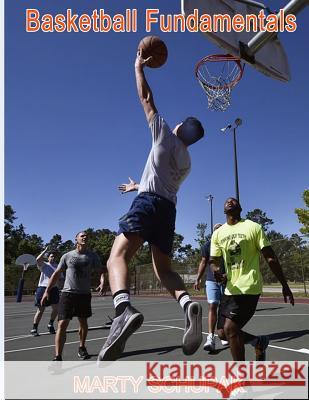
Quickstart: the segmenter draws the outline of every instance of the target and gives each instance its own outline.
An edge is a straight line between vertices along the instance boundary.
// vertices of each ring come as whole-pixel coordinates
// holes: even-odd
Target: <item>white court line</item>
[[[255,317],[272,317],[291,316],[309,316],[309,314],[259,314],[252,316]],[[30,335],[18,335],[6,337],[4,339],[5,342],[31,337],[32,335],[28,334]],[[179,318],[177,319],[169,319],[161,320],[145,321],[144,324],[163,322],[184,321],[184,318]],[[99,329],[105,327],[103,326],[96,326],[92,327],[89,327],[89,330]],[[40,333],[40,336],[46,335],[50,335],[50,333],[48,332],[42,332],[44,333]],[[208,317],[201,317],[204,319],[208,319]],[[67,333],[73,333],[68,330]],[[73,331],[75,332],[75,328]]]
[[[15,313],[5,314],[5,317],[13,317],[20,316],[33,315],[35,312],[35,306],[33,306],[33,311],[29,311],[22,313],[19,312]],[[169,303],[173,301],[174,300],[169,300],[171,301],[166,301],[150,303],[140,303],[136,306],[140,307],[138,306],[159,305]],[[92,306],[92,310],[102,310],[110,308],[114,309],[113,303],[111,301],[110,305],[102,306],[98,305],[94,306]]]
[[[139,332],[135,332],[133,335],[148,333],[165,330],[174,329],[180,330],[184,331],[184,328],[173,326],[150,324],[145,323],[144,326],[150,326],[157,327],[160,329],[155,329],[144,331]],[[289,351],[306,354],[309,354],[309,349],[293,349],[272,345],[267,346],[272,348]],[[21,352],[22,351],[34,350],[43,348],[47,348],[54,347],[54,344],[50,345],[48,345],[22,349],[12,350],[5,351],[5,353]],[[104,337],[96,338],[87,340],[87,342],[100,340],[105,339],[108,337],[106,336]],[[75,341],[71,342],[66,342],[67,345],[80,343],[78,342],[80,341]],[[205,335],[209,334],[206,332],[201,332]]]
[[[5,351],[5,353],[21,352],[22,351],[34,350],[44,348],[48,348],[56,346],[53,343],[52,345],[48,345],[35,347],[29,348],[20,349],[12,350]],[[163,327],[165,328],[155,329],[154,329],[146,331],[136,332],[132,334],[134,335],[149,333],[159,331],[172,329],[172,327]],[[87,342],[100,340],[105,339],[107,339],[108,335],[104,337],[97,338],[91,339],[87,339]],[[79,341],[75,341],[71,342],[66,342],[65,345],[76,344],[81,342]]]

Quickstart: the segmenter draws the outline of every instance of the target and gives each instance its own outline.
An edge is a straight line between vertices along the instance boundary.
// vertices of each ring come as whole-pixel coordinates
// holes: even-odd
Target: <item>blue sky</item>
[[[180,12],[180,0],[149,0],[145,2],[133,0],[96,1],[68,0],[24,1],[6,0],[5,29],[6,38],[5,57],[5,202],[12,205],[18,216],[17,222],[25,225],[27,233],[36,233],[47,241],[58,232],[64,240],[72,239],[77,231],[88,227],[118,229],[117,219],[128,210],[134,194],[122,195],[117,191],[117,185],[127,181],[128,175],[139,181],[152,143],[142,108],[137,97],[133,67],[138,42],[145,35],[143,14],[146,8],[159,8],[162,14]],[[214,197],[214,222],[224,222],[223,205],[225,199],[234,194],[232,135],[223,135],[219,130],[237,117],[243,118],[243,124],[238,131],[238,152],[240,197],[244,212],[260,207],[274,222],[273,229],[288,235],[298,231],[300,226],[293,209],[303,206],[302,193],[308,186],[308,70],[307,61],[309,29],[307,9],[297,17],[298,27],[297,32],[279,34],[289,57],[292,80],[286,84],[266,77],[247,66],[242,80],[234,90],[231,107],[224,113],[208,111],[206,97],[195,79],[193,71],[196,62],[205,55],[220,51],[199,33],[163,33],[154,28],[150,34],[159,34],[169,47],[169,58],[165,66],[155,70],[146,69],[146,73],[158,110],[172,127],[189,115],[199,117],[206,129],[206,139],[191,147],[192,171],[179,192],[176,231],[184,236],[186,243],[194,243],[197,222],[209,223],[210,208],[205,196],[211,193]],[[69,7],[75,12],[91,14],[92,10],[103,8],[111,15],[117,12],[124,13],[126,8],[138,8],[138,33],[25,33],[25,8],[37,8],[43,13],[63,13]],[[273,1],[269,5],[278,10],[285,2]]]

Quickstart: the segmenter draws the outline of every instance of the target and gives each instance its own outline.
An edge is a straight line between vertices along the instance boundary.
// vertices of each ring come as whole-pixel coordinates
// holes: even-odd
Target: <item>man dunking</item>
[[[143,321],[143,315],[131,306],[130,301],[128,277],[128,264],[138,249],[147,240],[151,246],[153,267],[157,277],[179,303],[185,314],[185,330],[183,338],[183,353],[192,355],[198,348],[202,340],[201,307],[199,303],[192,302],[181,278],[171,267],[171,254],[175,226],[177,193],[181,184],[189,173],[191,164],[188,147],[202,138],[204,134],[204,130],[200,122],[195,118],[188,118],[171,130],[165,121],[159,114],[154,103],[152,93],[144,74],[144,68],[150,58],[145,60],[139,52],[135,62],[135,72],[138,94],[144,110],[152,135],[152,147],[138,189],[138,195],[133,202],[131,208],[127,214],[120,219],[119,225],[120,229],[113,245],[107,265],[116,314],[109,335],[98,356],[98,361],[113,360],[118,359],[125,347],[126,340],[140,327]]]

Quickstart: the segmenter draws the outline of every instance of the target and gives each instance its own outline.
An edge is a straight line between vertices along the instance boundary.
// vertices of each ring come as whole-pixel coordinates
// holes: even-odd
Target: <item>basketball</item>
[[[157,36],[145,36],[140,42],[138,48],[140,50],[142,50],[142,55],[141,53],[142,58],[146,59],[151,56],[152,57],[146,64],[148,67],[155,68],[161,67],[166,62],[168,55],[168,51],[166,46],[164,42]]]

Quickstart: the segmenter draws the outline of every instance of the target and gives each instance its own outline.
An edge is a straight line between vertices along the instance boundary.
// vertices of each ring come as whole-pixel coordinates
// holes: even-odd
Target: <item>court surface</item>
[[[193,356],[184,357],[181,346],[184,324],[184,316],[180,307],[173,299],[166,297],[137,297],[131,296],[131,303],[144,314],[145,320],[142,326],[128,341],[121,360],[131,361],[142,360],[207,360],[212,361],[231,360],[230,348],[223,348],[217,337],[217,350],[211,354],[203,350],[203,344],[199,349]],[[267,354],[267,360],[309,360],[309,304],[296,303],[294,307],[285,303],[279,298],[273,302],[260,300],[255,315],[244,329],[254,334],[268,334],[270,338],[270,344]],[[49,318],[49,308],[46,309],[39,327],[40,337],[32,337],[29,333],[32,327],[35,310],[32,300],[27,299],[21,303],[16,303],[12,301],[5,303],[5,360],[51,360],[54,355],[54,335],[50,335],[46,328]],[[91,359],[95,360],[101,347],[109,333],[109,329],[103,328],[104,324],[108,321],[108,315],[114,316],[111,296],[101,298],[94,295],[92,299],[93,316],[88,320],[90,329],[88,334],[87,347]],[[79,344],[77,328],[78,324],[76,317],[69,325],[63,357],[66,361],[78,361],[77,352]],[[198,298],[203,308],[203,343],[206,341],[208,307],[206,299]],[[254,360],[254,350],[249,344],[246,348],[246,360]]]

